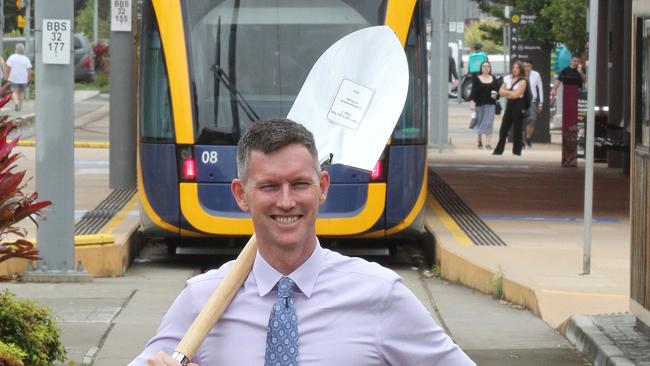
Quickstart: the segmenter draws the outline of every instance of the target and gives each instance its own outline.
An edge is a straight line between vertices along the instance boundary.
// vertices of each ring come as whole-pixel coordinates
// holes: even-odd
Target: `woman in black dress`
[[[503,83],[499,91],[499,95],[507,99],[506,107],[499,132],[499,140],[493,152],[493,155],[500,155],[503,153],[509,130],[512,125],[513,129],[513,149],[512,151],[514,155],[521,155],[522,145],[522,132],[523,112],[524,106],[523,99],[527,84],[524,72],[523,65],[519,60],[512,63],[511,75],[504,77]]]

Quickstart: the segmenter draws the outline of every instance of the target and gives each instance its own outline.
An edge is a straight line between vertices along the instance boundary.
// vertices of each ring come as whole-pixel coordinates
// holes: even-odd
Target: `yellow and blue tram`
[[[323,238],[381,238],[399,236],[416,237],[424,233],[423,209],[426,193],[427,79],[426,35],[423,4],[408,0],[144,0],[142,11],[141,56],[139,88],[138,185],[142,210],[142,225],[145,236],[178,239],[201,237],[238,237],[252,234],[253,226],[248,214],[240,211],[230,193],[230,182],[236,175],[236,145],[240,136],[253,121],[259,118],[286,116],[313,64],[328,47],[342,37],[361,28],[384,24],[391,26],[403,43],[409,64],[410,74],[409,94],[403,112],[387,147],[371,173],[338,165],[328,167],[332,180],[328,201],[321,208],[316,233]]]

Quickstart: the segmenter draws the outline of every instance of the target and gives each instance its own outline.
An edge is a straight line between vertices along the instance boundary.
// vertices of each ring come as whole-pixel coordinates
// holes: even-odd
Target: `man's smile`
[[[287,216],[271,215],[271,218],[275,221],[279,223],[284,225],[288,225],[294,223],[303,217],[301,215]]]

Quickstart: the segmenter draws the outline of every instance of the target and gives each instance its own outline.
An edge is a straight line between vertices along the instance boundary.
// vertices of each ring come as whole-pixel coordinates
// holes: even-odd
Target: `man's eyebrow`
[[[272,184],[277,184],[277,181],[275,180],[269,179],[265,179],[263,180],[258,181],[254,184],[257,186]]]

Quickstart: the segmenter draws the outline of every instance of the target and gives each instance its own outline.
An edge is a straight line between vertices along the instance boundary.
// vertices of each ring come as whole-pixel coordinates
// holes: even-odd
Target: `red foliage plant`
[[[43,218],[42,209],[52,204],[48,201],[37,202],[37,193],[27,194],[23,192],[25,185],[24,179],[26,171],[12,172],[16,167],[15,163],[22,155],[12,151],[18,143],[19,137],[7,142],[8,135],[14,127],[13,122],[3,115],[0,119],[0,263],[11,258],[22,258],[30,260],[39,259],[37,250],[32,243],[24,238],[27,233],[25,229],[16,225],[25,218],[29,218],[36,224],[35,216]],[[22,238],[11,242],[7,240],[8,235],[14,235]]]

